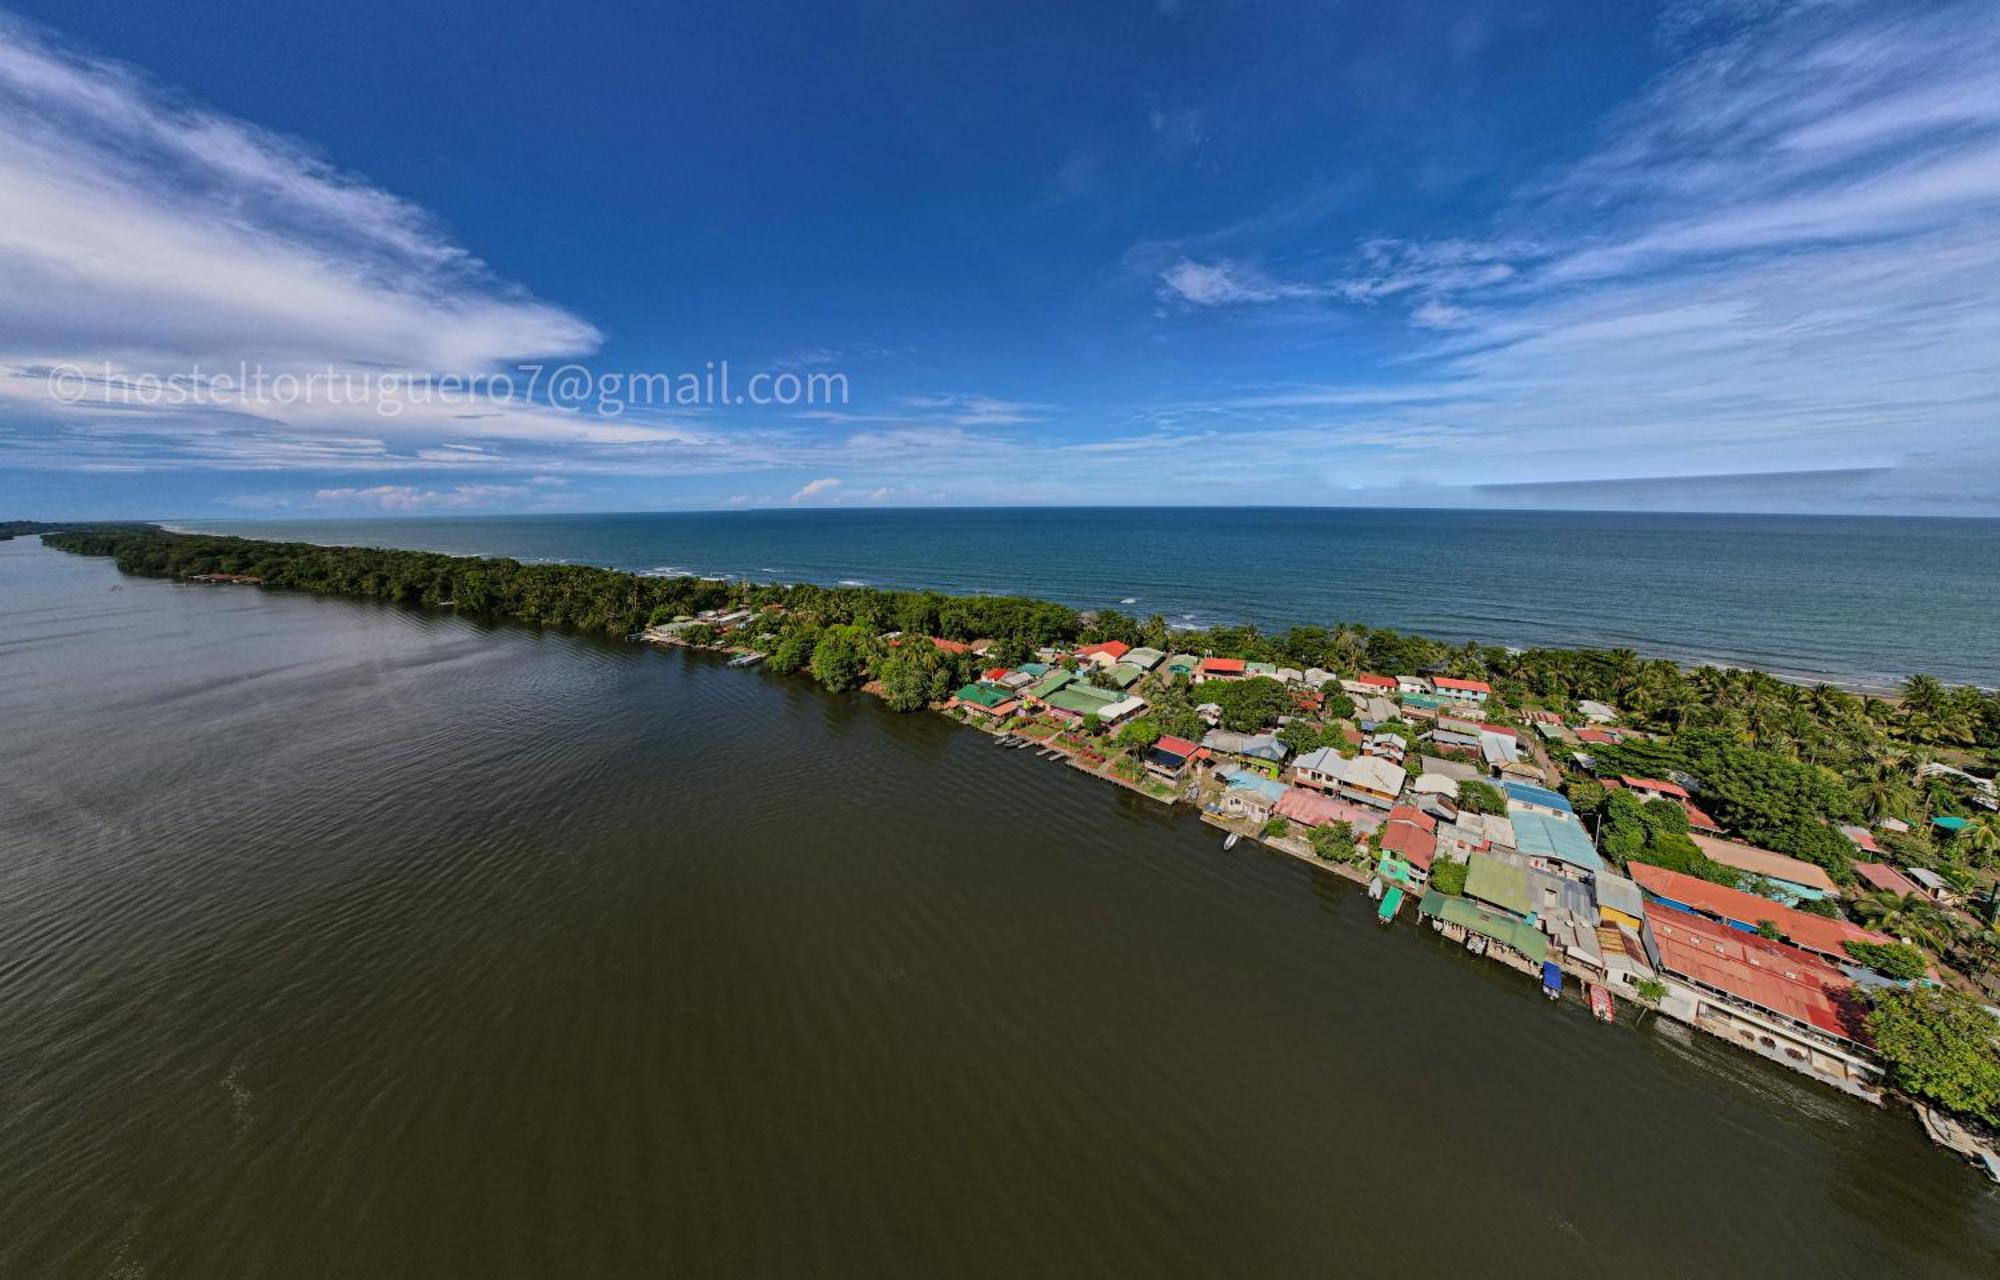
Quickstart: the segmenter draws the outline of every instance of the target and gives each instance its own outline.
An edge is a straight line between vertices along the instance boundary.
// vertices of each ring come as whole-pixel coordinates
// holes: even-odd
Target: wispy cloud
[[[443,489],[423,489],[413,485],[380,485],[361,488],[321,488],[314,493],[314,502],[321,506],[356,507],[403,513],[431,510],[459,510],[493,506],[525,497],[532,491],[525,486],[466,484]]]

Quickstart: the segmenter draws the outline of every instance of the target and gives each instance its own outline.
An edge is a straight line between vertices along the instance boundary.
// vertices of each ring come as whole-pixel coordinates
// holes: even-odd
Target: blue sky
[[[66,0],[12,5],[0,27],[0,515],[180,516],[957,504],[1274,503],[2000,513],[2000,7],[1989,3],[1226,3],[731,5],[374,3],[185,6]],[[616,414],[556,402],[519,367],[579,365],[594,377],[696,373],[725,360],[737,374],[841,374],[844,403],[633,405]],[[213,379],[248,367],[300,379],[333,370],[346,394],[229,391]],[[473,403],[417,403],[382,380],[488,379]],[[145,400],[145,379],[175,377],[202,394]]]

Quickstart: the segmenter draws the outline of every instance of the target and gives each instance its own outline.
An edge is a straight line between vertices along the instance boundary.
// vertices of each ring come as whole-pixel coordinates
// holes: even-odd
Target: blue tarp
[[[1544,961],[1542,965],[1542,979],[1543,985],[1547,990],[1559,992],[1562,988],[1562,975],[1559,965],[1552,961]]]

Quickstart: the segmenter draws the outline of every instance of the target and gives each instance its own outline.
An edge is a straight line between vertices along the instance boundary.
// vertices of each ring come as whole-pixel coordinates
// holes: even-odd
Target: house
[[[1622,745],[1628,737],[1623,731],[1612,728],[1589,727],[1577,730],[1575,736],[1580,744],[1606,746]]]
[[[1537,971],[1547,957],[1547,940],[1539,931],[1521,921],[1488,910],[1469,899],[1447,895],[1431,888],[1419,902],[1419,916],[1431,919],[1440,932],[1455,941],[1468,941],[1473,935],[1485,940],[1484,953],[1528,972]]]
[[[1908,870],[1908,876],[1922,886],[1928,895],[1941,905],[1950,906],[1954,904],[1956,899],[1956,891],[1953,885],[1938,873],[1922,867],[1913,867]]]
[[[1103,669],[1109,669],[1118,663],[1130,650],[1130,646],[1115,640],[1084,646],[1078,649],[1076,655],[1080,663]]]
[[[1143,678],[1144,672],[1138,667],[1125,663],[1119,663],[1104,671],[1101,678],[1105,679],[1118,689],[1129,689]]]
[[[1895,939],[1850,923],[1797,910],[1747,892],[1718,885],[1664,868],[1636,862],[1627,865],[1627,872],[1647,894],[1649,905],[1654,902],[1709,918],[1743,933],[1755,933],[1760,923],[1768,921],[1777,927],[1782,939],[1833,964],[1854,964],[1843,945],[1848,942],[1887,944]]]
[[[1140,669],[1149,672],[1157,668],[1167,660],[1167,655],[1157,649],[1149,647],[1140,647],[1129,650],[1124,656],[1123,661]]]
[[[1303,681],[1309,688],[1320,689],[1330,683],[1337,683],[1337,677],[1334,673],[1318,667],[1308,667],[1303,674]]]
[[[1243,659],[1208,657],[1201,660],[1194,673],[1194,682],[1198,684],[1213,680],[1238,680],[1244,678],[1246,665]]]
[[[1167,671],[1170,676],[1192,677],[1199,665],[1200,660],[1197,656],[1185,654],[1174,654],[1167,659]]]
[[[1385,723],[1399,719],[1399,711],[1395,704],[1385,697],[1377,695],[1368,699],[1361,707],[1360,715],[1372,724]]]
[[[1269,821],[1286,790],[1283,784],[1243,768],[1229,767],[1217,771],[1225,787],[1221,806],[1224,813],[1249,820],[1260,825]]]
[[[1398,681],[1394,677],[1370,673],[1361,673],[1355,677],[1353,683],[1361,687],[1365,693],[1380,694],[1392,694],[1398,691],[1399,687]]]
[[[1253,660],[1243,663],[1243,675],[1247,678],[1277,678],[1278,667],[1273,663]]]
[[[998,685],[983,683],[975,683],[962,686],[955,695],[956,705],[983,718],[995,721],[1001,721],[1009,718],[1020,709],[1020,700],[1013,691]]]
[[[1421,770],[1423,774],[1441,775],[1460,781],[1481,781],[1485,779],[1480,769],[1472,764],[1431,755],[1422,755],[1420,759]]]
[[[1559,815],[1573,815],[1574,811],[1570,802],[1559,793],[1530,783],[1515,781],[1503,781],[1500,785],[1506,795],[1510,815],[1519,810],[1526,810]]]
[[[1880,857],[1882,851],[1867,828],[1855,825],[1842,825],[1839,829],[1859,851]]]
[[[1525,921],[1534,914],[1534,902],[1525,865],[1496,855],[1476,854],[1468,859],[1465,895],[1507,915]]]
[[[1295,668],[1280,666],[1275,669],[1274,678],[1290,686],[1296,686],[1304,684],[1304,673]]]
[[[1073,681],[1040,698],[1042,703],[1055,718],[1077,723],[1094,716],[1100,724],[1107,726],[1115,725],[1143,710],[1146,704],[1144,700],[1134,697],[1123,697],[1116,691],[1102,689],[1077,681]]]
[[[1594,724],[1612,724],[1619,718],[1617,710],[1599,701],[1585,699],[1578,702],[1577,711]]]
[[[1377,732],[1366,736],[1361,748],[1363,754],[1388,760],[1398,765],[1403,763],[1407,750],[1407,743],[1400,735]]]
[[[1504,816],[1475,814],[1461,811],[1452,821],[1440,823],[1438,834],[1440,855],[1464,862],[1472,853],[1514,852],[1516,839],[1511,821]]]
[[[1600,923],[1628,928],[1637,931],[1643,928],[1646,917],[1643,892],[1635,881],[1609,871],[1601,871],[1594,877],[1593,885],[1599,912]]]
[[[1398,805],[1391,809],[1386,825],[1382,828],[1381,847],[1384,853],[1394,853],[1427,877],[1436,855],[1438,844],[1436,835],[1437,823],[1435,819],[1410,806]]]
[[[1346,759],[1333,747],[1323,746],[1299,756],[1294,763],[1294,779],[1300,785],[1326,792],[1336,791],[1345,776]]]
[[[1008,671],[996,682],[1011,690],[1022,691],[1036,684],[1039,678],[1037,674],[1023,668]]]
[[[1144,762],[1147,772],[1168,782],[1178,782],[1190,767],[1209,757],[1207,752],[1197,744],[1186,739],[1164,734],[1145,753]]]
[[[1297,785],[1287,788],[1275,808],[1277,815],[1307,827],[1318,827],[1340,821],[1348,822],[1358,837],[1364,837],[1382,826],[1384,819],[1380,813]]]
[[[1510,807],[1509,818],[1514,830],[1516,850],[1536,867],[1567,868],[1575,872],[1596,873],[1603,869],[1603,861],[1587,832],[1573,814],[1553,814],[1535,809],[1514,810]]]
[[[1340,795],[1356,802],[1384,809],[1392,809],[1401,793],[1406,776],[1405,771],[1398,765],[1378,757],[1360,756],[1346,762],[1338,788]]]
[[[1282,763],[1288,750],[1273,734],[1245,734],[1217,728],[1204,735],[1202,745],[1214,754],[1230,755],[1273,763]]]
[[[1813,864],[1768,850],[1699,833],[1691,833],[1690,838],[1710,860],[1768,883],[1774,892],[1766,895],[1787,905],[1796,905],[1799,901],[1838,897],[1838,888],[1823,869]]]
[[[1853,868],[1857,876],[1872,888],[1902,896],[1915,895],[1926,896],[1920,886],[1893,867],[1883,863],[1856,863]]]
[[[1480,722],[1452,716],[1438,715],[1429,735],[1430,740],[1438,744],[1473,751],[1481,751],[1484,727]]]
[[[1429,695],[1432,691],[1430,680],[1420,676],[1401,675],[1395,678],[1395,684],[1399,694],[1420,696]]]
[[[1051,696],[1075,683],[1076,679],[1073,673],[1057,668],[1048,671],[1025,691],[1024,697],[1033,704],[1045,704]]]
[[[1650,779],[1622,776],[1602,780],[1607,788],[1623,787],[1632,791],[1641,801],[1664,800],[1677,804],[1686,812],[1691,830],[1719,835],[1722,829],[1716,821],[1697,806],[1689,792],[1677,783]]]
[[[1491,693],[1491,686],[1484,681],[1458,679],[1446,676],[1437,676],[1431,682],[1438,694],[1454,701],[1484,705]]]
[[[1835,967],[1806,952],[1668,905],[1650,912],[1650,930],[1668,986],[1660,1011],[1803,1073],[1872,1099],[1882,1074],[1861,1019],[1863,1010],[1852,980]]]

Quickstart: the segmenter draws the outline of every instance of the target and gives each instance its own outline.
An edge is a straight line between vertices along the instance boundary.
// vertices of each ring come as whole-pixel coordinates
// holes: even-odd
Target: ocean
[[[1628,647],[1648,656],[1763,668],[1788,677],[1881,691],[1919,670],[1957,683],[2000,684],[2000,520],[1347,509],[1065,509],[839,510],[175,522],[175,527],[334,544],[359,544],[600,565],[639,572],[1032,595],[1083,607],[1162,615],[1178,627],[1250,622],[1268,628],[1347,621],[1487,644]]]
[[[1189,1277],[1984,1277],[2000,1274],[2000,1196],[1911,1122],[1627,1006],[1613,1027],[1405,918],[1383,929],[1360,888],[1247,842],[1231,851],[1199,820],[931,717],[696,654],[363,602],[123,577],[108,560],[58,554],[29,537],[0,548],[0,1275],[210,1277]]]

